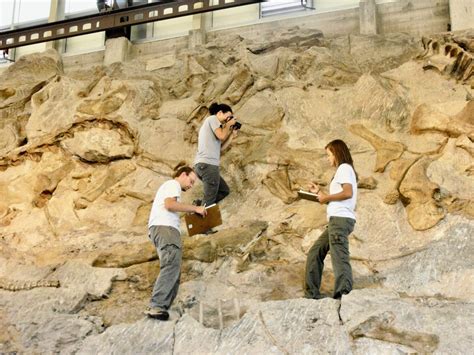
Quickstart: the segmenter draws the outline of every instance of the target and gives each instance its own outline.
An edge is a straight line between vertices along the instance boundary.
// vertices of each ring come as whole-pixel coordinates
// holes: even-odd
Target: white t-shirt
[[[340,165],[337,169],[334,177],[330,184],[329,191],[330,194],[336,194],[343,191],[342,184],[348,183],[352,185],[353,194],[351,198],[346,200],[329,202],[327,209],[328,220],[330,216],[341,217],[347,217],[356,220],[356,216],[355,212],[357,196],[357,182],[355,172],[351,165],[345,163]]]
[[[158,190],[154,199],[148,223],[148,227],[155,226],[170,226],[175,228],[180,232],[180,218],[178,213],[169,211],[165,208],[164,203],[166,198],[172,198],[177,197],[177,201],[180,202],[181,196],[181,187],[178,181],[173,179],[174,180],[169,180],[162,184]]]

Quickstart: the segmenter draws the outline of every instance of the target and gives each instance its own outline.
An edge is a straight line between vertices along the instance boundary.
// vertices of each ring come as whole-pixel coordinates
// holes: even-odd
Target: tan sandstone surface
[[[474,348],[474,106],[474,32],[447,33],[420,39],[403,34],[325,38],[319,31],[280,30],[270,38],[220,37],[201,48],[109,65],[64,70],[61,56],[52,51],[24,56],[2,73],[0,84],[0,352],[37,353],[127,353],[219,354],[412,353],[467,354]],[[221,204],[224,223],[213,236],[184,237],[184,258],[180,290],[168,323],[147,319],[143,314],[160,264],[147,235],[146,225],[154,194],[180,160],[193,161],[199,126],[208,113],[206,109],[214,101],[230,103],[243,126],[231,149],[223,155],[222,172],[232,192]],[[326,224],[325,206],[297,198],[296,191],[313,180],[327,186],[333,173],[325,158],[324,146],[336,137],[345,140],[350,147],[360,179],[356,229],[349,239],[355,290],[341,299],[308,300],[301,297],[306,253]],[[330,293],[333,281],[330,258],[327,258],[322,290]],[[202,186],[183,195],[188,203],[202,194]]]

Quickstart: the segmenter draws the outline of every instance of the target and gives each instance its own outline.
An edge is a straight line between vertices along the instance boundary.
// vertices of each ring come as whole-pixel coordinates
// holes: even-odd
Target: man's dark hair
[[[215,115],[220,111],[222,111],[224,113],[230,112],[233,113],[233,112],[230,106],[226,104],[224,104],[212,103],[209,108],[209,112],[211,115]]]
[[[186,173],[187,177],[191,172],[194,172],[194,170],[186,164],[187,163],[182,161],[178,163],[173,170],[175,171],[173,178],[179,177],[183,172]]]

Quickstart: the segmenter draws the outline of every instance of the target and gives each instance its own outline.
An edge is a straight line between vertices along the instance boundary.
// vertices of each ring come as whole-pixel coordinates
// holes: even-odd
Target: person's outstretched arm
[[[173,212],[194,212],[204,216],[208,213],[207,212],[204,206],[198,206],[187,204],[181,203],[177,201],[176,197],[171,198],[171,197],[167,198],[166,198],[164,202],[164,206],[168,211]]]

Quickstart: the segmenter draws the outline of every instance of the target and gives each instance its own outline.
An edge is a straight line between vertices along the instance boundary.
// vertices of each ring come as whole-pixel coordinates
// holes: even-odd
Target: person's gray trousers
[[[220,171],[219,166],[202,163],[197,163],[194,167],[195,172],[199,178],[203,183],[204,195],[204,203],[208,206],[214,203],[217,203],[226,197],[230,192],[229,188],[227,184],[224,179],[220,175]]]
[[[355,223],[354,219],[342,217],[330,217],[328,226],[311,248],[308,253],[305,274],[305,297],[310,298],[321,298],[320,289],[321,281],[324,265],[324,260],[328,252],[330,251],[335,280],[333,298],[339,298],[344,294],[348,294],[352,289],[353,281],[350,260],[348,237],[353,231]]]
[[[149,236],[151,240],[155,245],[160,262],[160,272],[155,282],[150,303],[150,307],[159,307],[166,310],[170,307],[177,295],[180,281],[182,254],[182,245],[180,233],[176,228],[169,226],[151,226],[149,229]]]

